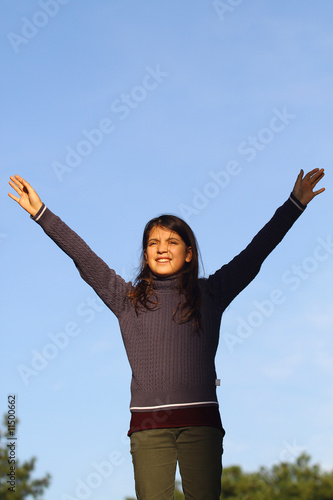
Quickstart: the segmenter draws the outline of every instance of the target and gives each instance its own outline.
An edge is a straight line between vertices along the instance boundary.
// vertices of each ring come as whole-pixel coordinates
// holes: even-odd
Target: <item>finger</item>
[[[21,199],[15,196],[11,193],[8,193],[8,196],[12,198],[14,200],[19,203],[20,200]]]
[[[311,181],[315,179],[319,176],[324,172],[324,169],[320,169],[318,168],[316,169],[315,169],[310,172],[309,173],[309,178]]]
[[[28,192],[29,189],[31,189],[31,187],[30,185],[25,179],[18,175],[14,175],[15,179],[13,177],[12,179],[16,181],[22,190],[23,190],[25,186]]]
[[[316,196],[321,193],[325,191],[325,188],[322,188],[313,193],[314,196]]]
[[[22,189],[16,184],[14,183],[16,182],[10,181],[9,182],[10,186],[19,194],[23,193],[22,192]],[[23,189],[23,186],[22,187]]]
[[[22,182],[23,186],[27,189],[28,193],[30,191],[33,191],[33,189],[31,185],[24,179],[22,177]]]
[[[311,183],[313,186],[313,187],[324,177],[325,173],[324,174],[324,169],[322,169],[316,173],[311,179]]]
[[[22,184],[19,180],[12,176],[10,176],[10,182],[12,182],[16,184],[17,185],[21,185],[22,187]]]
[[[301,169],[299,174],[297,178],[297,181],[295,182],[301,182],[301,181],[303,177],[304,173],[303,169]]]
[[[23,186],[20,182],[19,180],[12,176],[10,176],[11,181],[16,185],[19,187],[23,187]]]
[[[300,172],[297,177],[295,182],[295,186],[293,187],[299,186],[301,182],[303,177],[304,172],[301,168]]]
[[[22,177],[16,174],[15,175],[14,177],[20,181],[21,183],[24,179]]]
[[[309,177],[311,177],[320,170],[318,169],[320,168],[316,168],[307,173],[305,177],[311,178]]]

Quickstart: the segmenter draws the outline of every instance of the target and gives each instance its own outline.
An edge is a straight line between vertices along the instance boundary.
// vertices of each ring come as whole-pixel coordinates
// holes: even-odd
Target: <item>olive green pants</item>
[[[223,434],[218,428],[205,426],[195,427],[190,427],[155,429],[136,432],[131,435],[131,451],[134,470],[136,492],[138,500],[174,500],[176,462],[178,461],[184,495],[186,500],[220,500],[221,486],[222,465],[221,461],[223,450]]]

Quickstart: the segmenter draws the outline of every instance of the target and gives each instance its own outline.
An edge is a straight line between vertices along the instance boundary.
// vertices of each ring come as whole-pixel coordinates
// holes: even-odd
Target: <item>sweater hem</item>
[[[218,402],[214,401],[205,401],[203,402],[180,403],[178,403],[161,405],[153,406],[131,406],[130,409],[131,412],[150,411],[156,411],[166,409],[166,410],[171,409],[182,408],[187,407],[210,406],[217,406],[218,408]]]

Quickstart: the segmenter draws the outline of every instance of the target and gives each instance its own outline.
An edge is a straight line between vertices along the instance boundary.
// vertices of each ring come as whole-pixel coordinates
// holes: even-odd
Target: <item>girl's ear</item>
[[[187,252],[185,259],[186,262],[190,262],[192,259],[192,247],[188,247]]]

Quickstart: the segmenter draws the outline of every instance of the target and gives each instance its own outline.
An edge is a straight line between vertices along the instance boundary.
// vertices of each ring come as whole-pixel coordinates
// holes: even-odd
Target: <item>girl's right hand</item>
[[[34,216],[42,206],[42,202],[35,190],[34,190],[26,180],[16,174],[15,176],[10,176],[11,181],[9,183],[13,189],[17,192],[19,196],[16,196],[11,193],[7,194],[14,200],[31,215]]]

